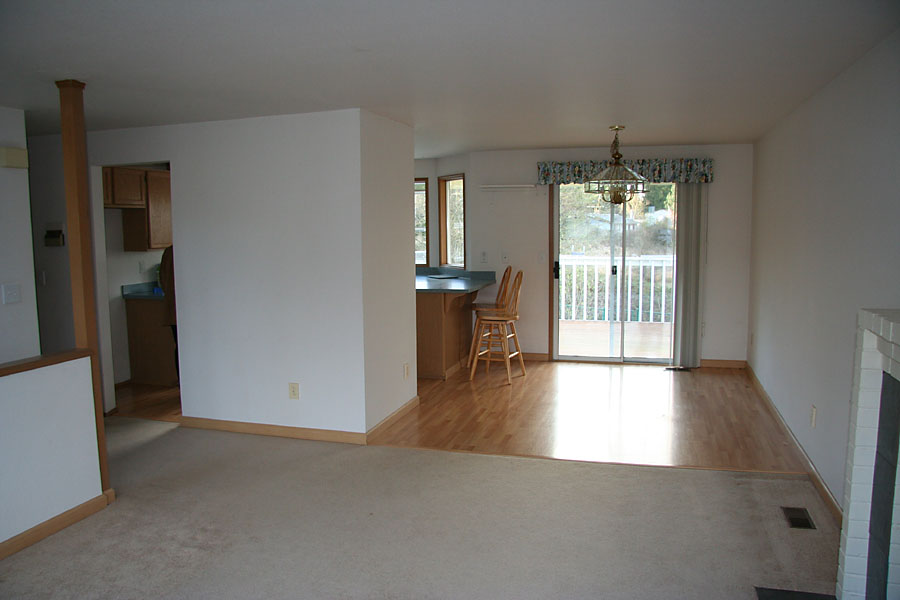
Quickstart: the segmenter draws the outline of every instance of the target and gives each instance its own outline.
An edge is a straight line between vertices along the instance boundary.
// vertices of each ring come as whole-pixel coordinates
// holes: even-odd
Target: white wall
[[[0,377],[0,482],[0,541],[10,538],[40,523],[102,494],[99,470],[90,360],[86,357],[34,370]]]
[[[68,249],[68,233],[66,223],[66,209],[64,188],[61,139],[59,135],[33,136],[28,138],[29,160],[29,181],[31,200],[32,226],[35,270],[33,274],[37,284],[37,303],[41,348],[44,353],[52,353],[73,348],[75,344]],[[66,237],[66,245],[61,247],[44,247],[44,235],[47,229],[62,228]]]
[[[171,166],[181,372],[182,408],[186,416],[360,432],[365,431],[361,243],[359,237],[346,232],[360,232],[360,111],[345,111],[97,132],[88,134],[89,161],[93,165],[169,162]],[[301,401],[288,399],[288,381],[301,383]],[[101,190],[91,189],[94,205],[102,202]]]
[[[857,309],[900,307],[900,204],[898,200],[900,177],[900,31],[896,32],[776,125],[756,144],[753,219],[750,364],[835,497],[843,498],[844,479]],[[810,427],[810,410],[813,403],[818,411],[816,429]]]
[[[126,313],[124,300],[121,291],[121,286],[125,285],[157,280],[157,268],[161,260],[162,250],[155,250],[144,252],[124,251],[122,220],[123,211],[129,209],[104,209],[106,264],[106,284],[107,294],[99,298],[100,302],[105,298],[109,305],[112,362],[115,384],[131,379],[130,370]]]
[[[519,334],[525,352],[547,353],[549,344],[549,199],[547,186],[539,186],[532,190],[489,192],[479,189],[483,184],[523,184],[536,182],[538,161],[597,160],[609,159],[609,149],[605,148],[586,148],[480,152],[436,160],[435,176],[461,172],[466,173],[466,211],[467,261],[470,269],[502,272],[501,252],[506,251],[513,268],[525,270],[520,310]],[[730,145],[646,147],[622,148],[626,158],[659,158],[702,157],[715,159],[715,181],[708,186],[708,247],[703,299],[704,334],[701,353],[703,359],[742,360],[746,358],[748,310],[750,235],[753,164],[752,146],[748,144]],[[482,292],[481,301],[494,298],[496,287],[492,286]],[[481,263],[482,251],[487,252],[487,263]],[[435,219],[432,231],[433,240],[437,226]]]
[[[117,240],[108,240],[102,198],[101,165],[171,163],[173,210],[183,413],[188,416],[359,432],[367,431],[366,392],[371,392],[374,404],[368,418],[383,417],[415,395],[415,304],[401,310],[383,305],[389,289],[378,282],[365,286],[375,308],[365,311],[373,332],[386,323],[399,337],[392,340],[392,351],[383,356],[380,347],[364,355],[363,261],[392,289],[399,279],[408,281],[398,301],[414,302],[411,227],[400,227],[400,218],[411,220],[409,182],[413,174],[410,128],[354,110],[88,133],[88,143],[98,297],[105,298],[121,284],[116,277],[134,283],[135,263],[130,257],[117,267]],[[115,308],[101,304],[98,315],[106,410],[113,408],[113,363],[118,380],[124,354],[113,352]],[[42,149],[48,167],[40,174],[46,190],[62,189],[62,170],[52,168],[60,137],[31,138]],[[381,207],[404,212],[377,229],[362,229],[362,210],[371,209],[374,223]],[[362,165],[367,163],[368,178],[377,184],[365,198],[361,191]],[[288,400],[287,382],[301,383],[301,401]],[[51,192],[34,201],[53,210]],[[402,380],[402,362],[411,362],[410,380]],[[109,222],[110,238],[118,233],[115,220]],[[375,360],[367,385],[365,365]],[[48,322],[61,316],[47,310]],[[368,235],[367,252],[363,252],[363,234]],[[397,255],[403,245],[403,259],[387,260]],[[394,365],[393,370],[379,365],[382,360]]]
[[[364,325],[366,428],[370,429],[416,395],[416,352],[415,279],[413,227],[414,214],[411,208],[410,182],[413,177],[413,136],[411,127],[362,111],[360,117],[362,203],[361,236],[362,281]],[[409,376],[404,377],[403,363],[409,363]]]
[[[29,201],[28,173],[26,169],[0,167],[0,235],[0,284],[18,284],[20,291],[20,302],[0,305],[0,363],[37,355],[41,353],[37,316]],[[0,107],[0,147],[26,148],[24,114],[22,110]]]

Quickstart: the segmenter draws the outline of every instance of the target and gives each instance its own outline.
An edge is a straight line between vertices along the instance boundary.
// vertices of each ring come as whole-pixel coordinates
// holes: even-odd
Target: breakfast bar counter
[[[424,378],[445,379],[457,370],[466,361],[472,334],[471,306],[479,290],[495,283],[496,275],[491,271],[466,271],[450,268],[416,267],[417,366],[418,376]]]

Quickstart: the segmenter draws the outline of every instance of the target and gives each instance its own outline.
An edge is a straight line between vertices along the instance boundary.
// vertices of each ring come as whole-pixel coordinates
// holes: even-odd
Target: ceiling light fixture
[[[598,179],[586,182],[584,186],[584,193],[599,194],[600,198],[606,202],[618,205],[629,201],[636,195],[644,194],[648,189],[649,181],[621,163],[622,155],[619,150],[619,141],[618,132],[626,127],[619,125],[615,125],[608,128],[616,133],[611,148],[612,163],[598,175]]]

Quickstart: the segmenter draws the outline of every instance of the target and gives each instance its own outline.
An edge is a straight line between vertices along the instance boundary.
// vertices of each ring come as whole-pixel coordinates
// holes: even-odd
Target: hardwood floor
[[[656,366],[614,366],[585,363],[528,362],[528,377],[513,377],[513,385],[505,385],[505,371],[495,367],[488,376],[481,368],[472,383],[463,369],[446,381],[419,380],[420,404],[389,427],[369,439],[369,444],[618,463],[777,472],[807,473],[805,459],[753,387],[745,370],[704,368],[688,372],[672,372]]]
[[[128,383],[116,385],[116,406],[115,415],[171,422],[180,422],[181,414],[180,389],[177,385],[173,387]]]

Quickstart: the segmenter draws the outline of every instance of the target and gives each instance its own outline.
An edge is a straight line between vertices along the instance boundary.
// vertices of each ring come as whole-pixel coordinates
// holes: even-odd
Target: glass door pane
[[[616,315],[617,284],[612,275],[613,256],[621,256],[621,233],[615,230],[615,215],[611,205],[598,206],[596,195],[585,194],[581,184],[559,185],[558,220],[559,274],[558,287],[557,356],[619,360],[620,356],[621,328]]]
[[[624,332],[624,358],[668,363],[672,355],[672,327],[674,310],[675,266],[675,184],[653,184],[645,197],[634,199],[627,204],[625,265],[623,273],[624,299],[624,311],[622,317]]]

